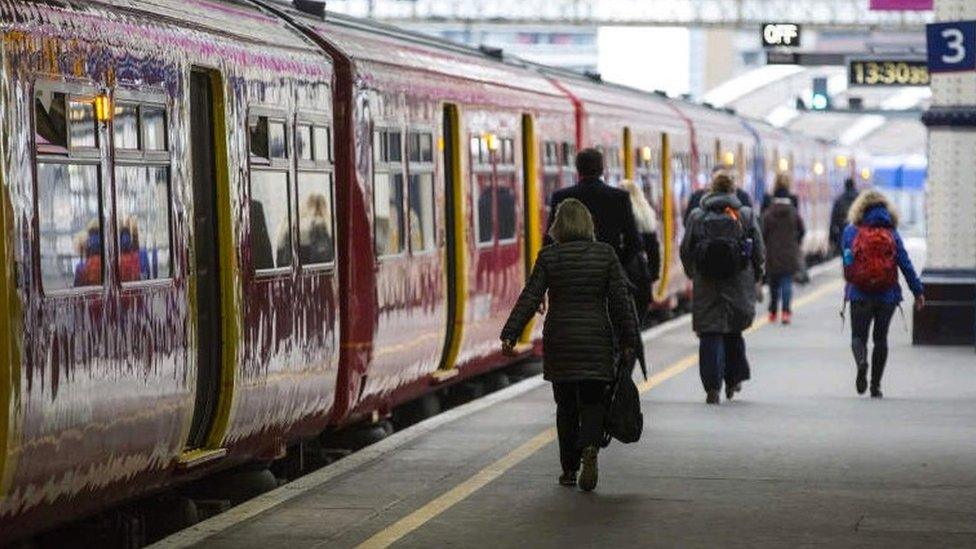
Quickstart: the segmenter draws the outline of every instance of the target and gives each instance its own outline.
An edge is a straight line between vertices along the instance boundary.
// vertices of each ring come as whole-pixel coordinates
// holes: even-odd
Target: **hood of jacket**
[[[790,216],[794,208],[791,199],[788,197],[779,197],[773,199],[768,208],[767,213],[769,216],[777,218],[784,218]]]
[[[898,217],[888,198],[880,192],[872,189],[862,192],[850,207],[848,221],[854,225],[885,226],[897,229]]]
[[[725,209],[726,207],[730,207],[736,210],[740,209],[744,205],[734,193],[716,193],[712,192],[704,196],[701,201],[701,208],[704,210],[716,210],[720,211]]]

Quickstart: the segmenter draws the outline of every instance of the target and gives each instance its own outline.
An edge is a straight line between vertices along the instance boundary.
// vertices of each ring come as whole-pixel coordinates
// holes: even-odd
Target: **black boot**
[[[577,475],[576,471],[564,471],[562,475],[559,478],[559,484],[563,486],[575,486],[577,482]]]
[[[581,470],[579,480],[579,487],[584,491],[592,491],[596,487],[598,479],[598,448],[595,446],[588,446],[582,451]]]
[[[867,365],[858,367],[856,382],[856,390],[859,395],[863,395],[867,388],[868,383],[867,378]]]
[[[882,398],[883,396],[880,386],[885,367],[883,360],[887,356],[878,356],[877,352],[872,360],[871,375],[871,388],[870,392],[872,398]],[[875,349],[877,350],[878,346],[876,344]]]

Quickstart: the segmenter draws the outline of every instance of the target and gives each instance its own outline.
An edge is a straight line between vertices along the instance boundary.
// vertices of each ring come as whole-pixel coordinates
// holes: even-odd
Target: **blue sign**
[[[927,25],[928,68],[930,73],[965,71],[976,71],[976,21],[961,21],[957,22],[939,23]]]

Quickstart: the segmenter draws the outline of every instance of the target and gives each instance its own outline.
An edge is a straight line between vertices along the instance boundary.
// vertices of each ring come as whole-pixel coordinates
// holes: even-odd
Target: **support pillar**
[[[929,152],[926,213],[927,223],[927,262],[921,276],[926,288],[927,307],[913,316],[913,340],[914,344],[976,345],[976,72],[933,73],[931,83],[933,94],[931,107],[922,117],[929,130]],[[976,2],[969,0],[935,0],[935,18],[937,22],[976,20]]]

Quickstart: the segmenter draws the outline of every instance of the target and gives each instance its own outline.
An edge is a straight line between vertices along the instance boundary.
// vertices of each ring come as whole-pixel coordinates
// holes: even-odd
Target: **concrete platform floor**
[[[161,547],[187,546],[240,548],[383,547],[598,547],[813,546],[852,547],[976,546],[976,356],[971,348],[912,347],[909,342],[910,310],[894,320],[883,401],[855,395],[848,326],[840,327],[841,284],[834,269],[800,291],[794,325],[761,325],[746,337],[754,377],[734,401],[706,407],[697,372],[696,340],[686,323],[652,337],[646,348],[655,372],[643,397],[646,427],[643,439],[634,445],[614,444],[600,455],[600,484],[590,495],[556,485],[559,469],[553,429],[554,411],[549,387],[537,380],[511,390],[522,395],[481,405],[481,409],[397,434],[394,443],[342,461],[297,482],[160,543]]]

